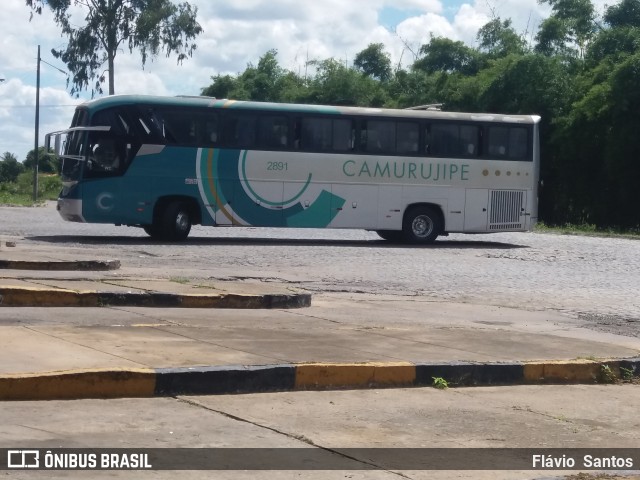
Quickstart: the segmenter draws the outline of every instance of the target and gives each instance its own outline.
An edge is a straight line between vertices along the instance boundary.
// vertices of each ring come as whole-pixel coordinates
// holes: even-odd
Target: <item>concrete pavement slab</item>
[[[99,350],[90,345],[82,345],[68,341],[52,332],[40,331],[31,328],[17,327],[0,327],[1,338],[0,369],[0,374],[39,373],[77,369],[108,368],[138,368],[146,365],[103,351]]]
[[[199,339],[164,331],[154,327],[92,327],[78,328],[62,326],[49,326],[47,327],[33,327],[33,330],[49,338],[57,338],[60,342],[60,346],[74,345],[99,352],[103,355],[122,360],[121,366],[135,365],[153,368],[182,367],[201,365],[213,365],[270,364],[279,362],[277,358],[241,350],[225,345],[222,338],[216,343],[204,339]],[[68,362],[66,369],[76,369],[72,362]],[[23,373],[33,373],[39,371],[25,369]]]

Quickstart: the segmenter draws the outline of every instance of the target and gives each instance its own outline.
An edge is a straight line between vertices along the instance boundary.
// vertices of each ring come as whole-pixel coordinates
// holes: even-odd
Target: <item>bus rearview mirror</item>
[[[61,151],[61,135],[56,135],[55,138],[55,144],[54,151],[55,155],[60,155]]]

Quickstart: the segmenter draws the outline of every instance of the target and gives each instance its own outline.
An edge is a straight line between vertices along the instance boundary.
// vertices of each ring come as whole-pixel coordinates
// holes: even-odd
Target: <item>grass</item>
[[[538,222],[534,230],[535,232],[542,233],[549,233],[567,235],[580,235],[606,237],[628,238],[635,239],[640,239],[640,226],[627,230],[612,228],[600,228],[595,225],[589,224],[567,224],[560,226],[555,226],[547,225],[542,222]]]
[[[33,190],[32,174],[28,171],[19,176],[16,182],[8,182],[0,183],[0,205],[21,206],[32,206],[40,204],[48,200],[56,200],[62,187],[60,178],[56,175],[52,175],[42,174],[38,176],[38,201],[34,202],[32,198]]]

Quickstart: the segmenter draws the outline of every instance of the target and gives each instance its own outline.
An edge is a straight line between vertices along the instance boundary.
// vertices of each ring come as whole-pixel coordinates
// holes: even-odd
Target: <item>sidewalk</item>
[[[171,396],[182,394],[242,393],[304,389],[349,388],[432,385],[439,378],[450,386],[552,383],[608,383],[640,373],[640,339],[592,332],[553,312],[531,312],[504,308],[430,301],[414,297],[345,296],[324,294],[311,295],[277,283],[197,282],[184,278],[138,278],[132,269],[118,270],[118,263],[72,258],[59,248],[38,256],[15,247],[1,246],[0,257],[0,400]]]

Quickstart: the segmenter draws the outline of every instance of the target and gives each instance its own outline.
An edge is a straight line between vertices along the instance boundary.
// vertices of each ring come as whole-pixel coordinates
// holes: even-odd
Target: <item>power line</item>
[[[76,107],[79,105],[77,104],[69,104],[67,105],[40,105],[40,108],[59,108]],[[35,105],[0,105],[0,108],[35,108]]]

